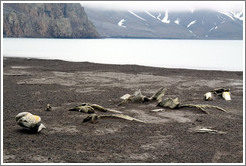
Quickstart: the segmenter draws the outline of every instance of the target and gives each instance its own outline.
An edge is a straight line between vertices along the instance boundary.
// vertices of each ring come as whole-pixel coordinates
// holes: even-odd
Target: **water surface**
[[[47,59],[57,59],[69,61],[82,62],[86,61],[90,62],[110,64],[133,64],[157,67],[182,68],[212,70],[243,71],[244,62],[243,47],[243,40],[180,40],[134,39],[44,39],[22,38],[3,38],[3,57],[21,57]]]

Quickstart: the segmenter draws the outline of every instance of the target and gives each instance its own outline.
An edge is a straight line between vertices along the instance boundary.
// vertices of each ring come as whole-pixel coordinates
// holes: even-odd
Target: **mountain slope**
[[[185,39],[243,39],[243,13],[236,13],[228,12],[222,13],[215,11],[209,10],[187,11],[180,12],[156,11],[148,12],[150,11],[117,11],[103,10],[91,8],[85,8],[88,17],[93,23],[102,37],[146,38],[174,38]]]
[[[88,19],[83,7],[79,4],[75,4],[59,3],[3,3],[3,37],[31,37],[64,38],[98,38],[99,34],[96,30],[93,24]]]

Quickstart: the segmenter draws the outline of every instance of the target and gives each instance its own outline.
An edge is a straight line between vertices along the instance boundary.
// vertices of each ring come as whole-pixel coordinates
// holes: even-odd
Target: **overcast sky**
[[[225,10],[233,10],[231,11],[237,10],[244,11],[245,2],[243,1],[86,1],[80,3],[85,7],[94,7],[104,9],[109,9],[118,10],[122,9],[131,10],[149,10],[147,11],[156,10],[164,10],[175,11],[190,10],[203,9],[207,9],[220,10],[218,11]]]

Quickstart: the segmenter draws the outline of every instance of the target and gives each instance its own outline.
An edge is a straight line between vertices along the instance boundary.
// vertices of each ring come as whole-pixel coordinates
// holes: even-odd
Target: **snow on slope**
[[[238,13],[233,12],[234,17],[242,21],[243,21],[243,12],[242,11]]]
[[[179,25],[180,23],[180,19],[178,17],[174,22]]]
[[[170,22],[170,20],[168,20],[168,11],[165,12],[165,17],[161,20],[164,24],[165,23],[169,24]]]
[[[188,28],[192,25],[196,23],[196,20],[195,20],[191,22],[187,25],[187,29]]]
[[[123,22],[127,21],[123,19],[122,19],[118,22],[118,26],[126,28],[127,27],[123,25]]]
[[[133,12],[129,10],[129,12],[138,18],[144,21],[145,21],[145,19],[139,16]]]
[[[210,32],[213,30],[218,28],[218,26],[214,26],[216,27],[212,27],[209,31]]]
[[[156,17],[152,15],[152,14],[147,11],[145,11],[147,14],[156,19]]]
[[[227,11],[223,11],[219,12],[227,16],[233,20],[235,21],[235,19],[239,19],[239,20],[243,21],[243,12],[241,12],[243,11],[239,12],[235,13],[237,12]]]
[[[161,13],[159,13],[157,17],[158,20],[160,20]]]
[[[232,13],[227,11],[226,13],[226,11],[222,11],[221,13],[229,17],[233,20],[235,21],[235,19],[234,19],[232,14],[230,14]]]

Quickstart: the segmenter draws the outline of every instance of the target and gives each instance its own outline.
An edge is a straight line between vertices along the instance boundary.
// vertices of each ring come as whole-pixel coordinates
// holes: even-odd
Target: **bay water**
[[[244,67],[244,42],[241,40],[179,40],[157,39],[58,39],[24,38],[3,38],[2,41],[2,53],[3,57],[18,57],[27,58],[50,59],[56,59],[77,62],[91,62],[109,64],[132,64],[157,67],[176,68],[198,69],[203,70],[214,70],[237,71],[243,71]]]

